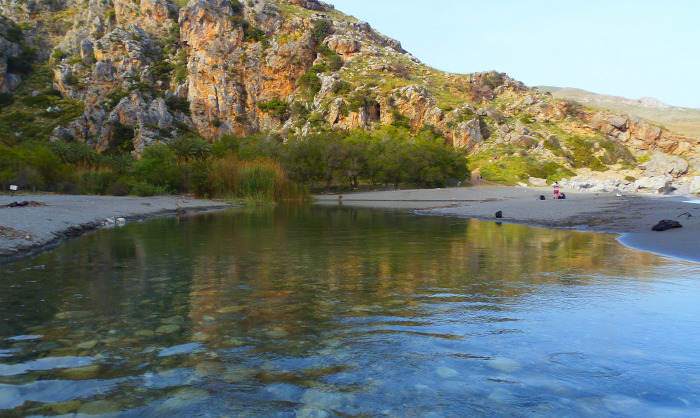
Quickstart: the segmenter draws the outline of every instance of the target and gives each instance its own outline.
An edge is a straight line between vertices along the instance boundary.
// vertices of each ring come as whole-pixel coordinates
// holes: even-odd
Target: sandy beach
[[[620,235],[618,241],[625,245],[636,249],[696,262],[700,262],[700,248],[698,244],[700,229],[700,202],[695,197],[696,203],[685,203],[694,198],[683,196],[658,196],[639,194],[618,195],[611,193],[575,193],[565,189],[567,200],[553,200],[551,188],[527,187],[484,186],[447,189],[390,191],[317,196],[317,201],[322,204],[364,207],[409,209],[427,215],[451,216],[555,228],[570,228],[586,231],[610,233]],[[652,231],[651,227],[663,219],[679,221],[682,227],[660,232]],[[503,219],[495,219],[496,211],[502,211]],[[536,199],[544,194],[546,201]]]
[[[29,194],[10,195],[0,195],[0,260],[26,255],[57,244],[66,238],[79,235],[87,231],[101,227],[107,218],[125,218],[127,222],[148,217],[232,207],[224,202],[194,199],[183,196],[127,197]],[[29,202],[28,206],[14,207],[5,206],[15,202]]]

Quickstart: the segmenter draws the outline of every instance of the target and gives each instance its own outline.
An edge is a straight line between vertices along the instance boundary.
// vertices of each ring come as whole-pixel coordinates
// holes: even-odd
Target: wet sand
[[[637,249],[696,262],[700,262],[700,203],[685,203],[693,198],[682,196],[658,196],[638,194],[628,194],[620,196],[610,193],[575,193],[564,189],[567,199],[554,201],[551,188],[527,187],[484,186],[447,189],[387,191],[315,196],[320,204],[364,207],[405,209],[428,215],[452,216],[556,228],[573,228],[579,230],[610,233],[620,235],[619,241],[624,245]],[[683,227],[660,232],[652,231],[651,227],[663,219],[675,220],[681,223]],[[497,220],[495,213],[501,210],[503,218]],[[539,195],[544,195],[546,200],[538,200]]]
[[[0,196],[0,261],[30,254],[60,243],[63,239],[81,234],[87,231],[102,227],[105,219],[122,217],[129,221],[149,217],[232,207],[228,203],[216,201],[202,200],[179,196],[129,197],[23,194],[13,196],[6,194]],[[24,201],[33,202],[29,205],[21,207],[1,207],[12,203]]]

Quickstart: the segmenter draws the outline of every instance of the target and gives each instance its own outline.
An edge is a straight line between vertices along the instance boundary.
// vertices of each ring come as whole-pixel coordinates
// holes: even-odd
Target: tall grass
[[[306,190],[290,180],[281,164],[273,160],[265,158],[251,161],[241,160],[233,155],[227,155],[226,157],[213,161],[207,175],[209,187],[205,188],[211,193],[210,197],[229,197],[246,198],[256,200],[296,200],[304,198],[308,195]]]

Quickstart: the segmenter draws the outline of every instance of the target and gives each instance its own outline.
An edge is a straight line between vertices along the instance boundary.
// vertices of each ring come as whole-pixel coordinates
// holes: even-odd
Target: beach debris
[[[495,213],[495,217],[500,219],[501,217],[502,219],[503,215],[502,211],[498,211]]]
[[[102,223],[103,226],[112,226],[116,224],[116,219],[113,217],[107,217],[109,218],[105,218],[105,219]]]
[[[690,218],[695,216],[689,213],[690,212],[686,212],[681,214],[677,217],[686,216],[686,218]]]
[[[6,205],[0,206],[1,207],[10,208],[23,207],[27,207],[46,206],[46,204],[41,202],[31,201],[24,201],[20,202],[12,202]]]
[[[15,230],[14,228],[8,227],[0,226],[0,238],[5,238],[10,239],[21,238],[24,234],[23,232]]]
[[[118,226],[122,226],[126,224],[126,219],[122,217],[118,218],[116,218],[115,223]]]
[[[669,220],[665,219],[663,220],[662,220],[657,224],[652,227],[653,232],[654,231],[663,231],[674,228],[680,228],[683,226],[678,222],[673,220]]]
[[[545,196],[544,195],[540,195],[538,199],[539,200],[546,200]]]

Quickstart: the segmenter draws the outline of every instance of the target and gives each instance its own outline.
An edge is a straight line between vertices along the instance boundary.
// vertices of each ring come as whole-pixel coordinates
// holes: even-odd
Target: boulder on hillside
[[[529,177],[528,182],[535,186],[547,186],[547,180],[545,179],[533,177]]]
[[[668,174],[676,178],[680,177],[682,175],[687,173],[689,166],[687,161],[679,157],[671,156],[661,153],[654,153],[648,162],[642,164],[647,173],[654,175],[661,175]]]
[[[291,0],[291,3],[304,8],[316,11],[323,11],[325,10],[323,6],[316,0]]]
[[[671,184],[672,180],[671,176],[667,175],[661,175],[663,176],[645,177],[641,178],[635,181],[635,189],[645,190],[652,191],[656,193],[664,193],[668,192],[672,190]]]
[[[601,112],[594,115],[589,124],[594,128],[603,132],[608,136],[616,138],[620,138],[627,129],[628,123],[628,119],[622,116],[605,114]]]
[[[506,135],[504,139],[507,142],[517,146],[525,148],[529,148],[537,142],[537,138],[527,135],[520,135],[514,132]]]
[[[700,197],[700,176],[694,176],[689,185],[689,193],[693,195],[699,195]]]

